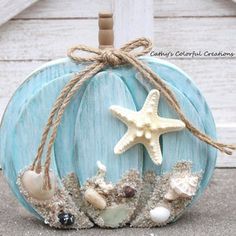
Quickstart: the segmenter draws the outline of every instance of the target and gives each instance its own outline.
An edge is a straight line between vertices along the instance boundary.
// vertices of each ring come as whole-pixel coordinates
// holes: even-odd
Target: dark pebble
[[[74,215],[73,215],[70,213],[60,213],[58,216],[59,220],[61,224],[66,226],[73,225],[75,221],[75,219]]]
[[[123,190],[124,194],[124,195],[126,198],[130,198],[134,196],[136,192],[137,191],[133,188],[129,186],[124,186]]]

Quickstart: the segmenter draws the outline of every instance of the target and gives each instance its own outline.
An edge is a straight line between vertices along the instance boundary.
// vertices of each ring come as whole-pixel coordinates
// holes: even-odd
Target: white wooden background
[[[26,75],[43,63],[50,60],[65,56],[68,47],[78,43],[85,43],[93,46],[97,46],[97,11],[111,9],[111,0],[60,0],[41,0],[0,27],[0,118],[8,102],[15,89],[23,82]],[[154,0],[154,35],[156,50],[169,51],[183,50],[188,51],[196,50],[227,51],[236,53],[236,4],[229,0]],[[231,143],[236,143],[236,55],[232,58],[222,58],[218,57],[204,58],[175,58],[170,60],[191,75],[198,87],[202,90],[213,112],[216,122],[219,140]],[[236,154],[230,157],[220,154],[217,163],[218,167],[236,167]]]

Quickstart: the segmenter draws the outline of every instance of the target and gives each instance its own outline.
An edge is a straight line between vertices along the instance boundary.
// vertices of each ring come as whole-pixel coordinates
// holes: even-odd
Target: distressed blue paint
[[[115,155],[113,151],[114,147],[121,137],[123,136],[127,129],[124,124],[112,116],[109,107],[114,104],[126,107],[132,110],[136,110],[132,97],[125,85],[119,77],[110,72],[100,72],[90,82],[86,89],[77,115],[75,141],[76,153],[75,160],[76,172],[82,185],[89,178],[95,175],[97,171],[96,161],[99,160],[107,166],[107,180],[116,183],[121,179],[122,175],[131,169],[135,169],[141,172],[142,168],[142,148],[138,145],[121,155]]]
[[[216,130],[214,120],[211,111],[208,106],[204,98],[201,93],[188,75],[174,65],[168,62],[161,60],[148,57],[142,58],[147,62],[151,69],[157,73],[163,80],[171,84],[177,88],[182,94],[186,96],[193,105],[200,116],[205,129],[205,133],[214,139],[216,139]],[[215,167],[217,155],[217,150],[210,146],[208,146],[207,161],[206,168],[201,184],[200,192],[203,192],[207,186],[212,176]]]
[[[114,156],[111,152],[116,142],[112,139],[113,135],[111,131],[115,131],[117,141],[122,136],[126,129],[121,122],[109,116],[108,106],[113,103],[138,111],[142,106],[150,87],[145,81],[136,78],[137,71],[128,66],[113,69],[107,68],[107,72],[103,72],[96,76],[84,86],[76,95],[67,108],[58,132],[53,155],[56,159],[53,166],[54,171],[61,177],[75,169],[82,183],[96,172],[96,160],[99,159],[107,165],[109,180],[116,182],[122,173],[131,167],[142,170],[154,169],[158,175],[168,171],[179,160],[192,160],[194,171],[204,170],[204,175],[201,184],[199,194],[206,188],[214,169],[216,157],[216,150],[199,141],[187,131],[163,135],[162,140],[162,145],[164,161],[162,166],[158,167],[154,166],[143,147],[139,144],[121,156]],[[61,59],[47,64],[31,74],[15,93],[8,106],[3,118],[0,131],[0,160],[9,183],[16,196],[25,207],[36,215],[37,214],[22,197],[15,182],[19,170],[30,164],[36,153],[42,130],[48,117],[50,108],[63,85],[71,78],[71,73],[79,71],[85,67],[72,62],[68,59]],[[170,63],[152,58],[145,57],[141,58],[172,88],[188,118],[200,129],[212,137],[216,137],[214,121],[210,111],[202,95],[186,74]],[[171,109],[162,98],[159,107],[161,116],[177,117]],[[108,145],[105,151],[103,146],[89,138],[94,133],[87,129],[93,124],[95,125],[96,133],[100,140]],[[90,120],[88,111],[92,108],[94,109]],[[89,150],[85,149],[87,144]],[[102,119],[105,121],[103,126]],[[85,138],[86,142],[81,141]]]
[[[204,171],[206,166],[207,152],[207,148],[206,144],[202,143],[195,137],[186,129],[182,130],[184,131],[178,132],[168,133],[162,136],[162,144],[163,162],[161,166],[154,166],[147,153],[145,154],[144,169],[146,171],[152,169],[157,173],[161,173],[163,174],[171,171],[172,167],[180,160],[187,160],[193,162],[193,171]],[[186,97],[179,92],[174,86],[169,85],[178,100],[181,107],[190,121],[198,128],[204,132],[204,127],[198,113]],[[159,104],[159,112],[160,116],[165,117],[174,118],[178,118],[178,117],[173,110],[162,96],[161,96]],[[145,85],[147,92],[153,87]],[[199,158],[200,155],[203,158]]]
[[[74,172],[75,172],[75,161],[74,159],[75,153],[74,138],[76,133],[76,129],[75,127],[77,114],[81,101],[83,95],[88,83],[86,82],[85,84],[81,86],[80,90],[73,96],[71,101],[68,105],[63,115],[60,126],[59,126],[55,143],[54,148],[56,159],[55,161],[58,168],[59,176],[63,177],[69,173]],[[71,76],[71,75],[67,77],[67,81]]]
[[[18,186],[15,184],[17,176],[11,172],[18,173],[23,169],[31,164],[34,158],[37,151],[37,147],[39,144],[41,135],[46,122],[53,103],[61,90],[65,84],[66,80],[61,77],[59,81],[55,80],[47,84],[32,97],[25,105],[21,111],[15,124],[12,131],[12,136],[7,138],[6,151],[6,155],[8,155],[7,163],[11,162],[11,168],[4,167],[4,173],[9,180],[10,178],[10,185],[14,190],[16,195],[19,196],[23,202],[23,200],[19,192]],[[57,167],[54,161],[54,153],[52,153],[52,168],[57,176]]]
[[[4,170],[4,164],[6,159],[4,158],[5,154],[5,149],[7,137],[8,135],[11,136],[11,130],[15,123],[20,112],[23,108],[25,104],[29,101],[34,94],[38,91],[48,82],[56,78],[72,72],[75,72],[83,68],[85,66],[76,64],[72,62],[68,59],[60,59],[46,64],[35,71],[28,76],[24,83],[20,86],[12,97],[9,103],[2,119],[0,133],[0,158],[1,164]]]

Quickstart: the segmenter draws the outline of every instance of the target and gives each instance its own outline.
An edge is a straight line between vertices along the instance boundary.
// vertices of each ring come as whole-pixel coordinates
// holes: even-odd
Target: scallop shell
[[[172,177],[170,181],[170,188],[166,194],[165,197],[165,199],[170,200],[174,200],[178,198],[190,198],[195,195],[198,186],[199,178],[198,176],[188,175],[187,176],[181,177]]]

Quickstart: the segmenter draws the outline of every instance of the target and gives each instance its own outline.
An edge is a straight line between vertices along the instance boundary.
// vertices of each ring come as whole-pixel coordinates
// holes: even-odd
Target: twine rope
[[[180,106],[172,91],[159,76],[152,71],[146,64],[137,58],[150,52],[152,48],[152,42],[145,38],[140,38],[126,44],[119,49],[105,49],[103,50],[82,45],[79,45],[68,50],[68,56],[76,62],[83,63],[90,63],[84,70],[79,73],[76,73],[72,79],[65,85],[53,106],[46,125],[43,132],[40,144],[38,148],[37,154],[33,163],[31,169],[36,171],[38,173],[42,171],[42,158],[44,149],[47,143],[46,156],[44,166],[44,189],[51,189],[51,186],[49,174],[52,148],[56,138],[58,127],[59,126],[65,110],[71,99],[84,83],[107,66],[111,66],[113,67],[126,64],[132,65],[135,69],[141,73],[143,77],[149,81],[153,86],[159,90],[169,104],[175,111],[179,117],[185,124],[187,129],[195,136],[202,141],[210,145],[224,153],[231,155],[232,151],[236,149],[236,146],[222,143],[215,141],[210,137],[200,131],[190,122],[182,111]],[[82,57],[77,55],[79,51],[82,51],[95,54],[92,56]],[[142,48],[141,52],[134,50]],[[48,134],[51,130],[51,135]]]

